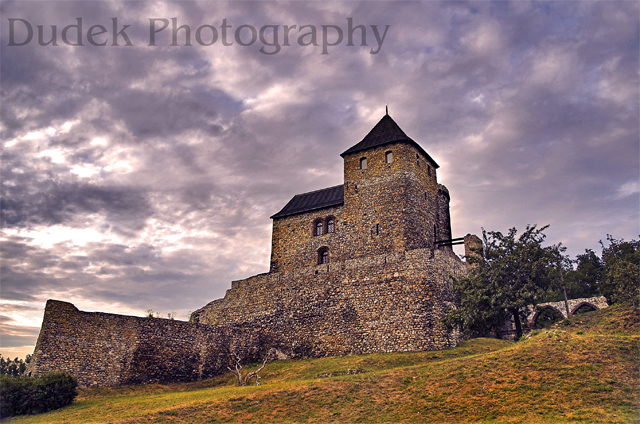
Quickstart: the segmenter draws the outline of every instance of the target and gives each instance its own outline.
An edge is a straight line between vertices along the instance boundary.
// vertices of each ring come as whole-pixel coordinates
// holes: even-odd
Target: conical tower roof
[[[437,168],[440,166],[426,153],[422,147],[409,137],[405,133],[389,115],[385,114],[383,117],[361,141],[341,154],[342,157],[352,154],[369,150],[393,143],[406,143],[410,144],[420,151]]]

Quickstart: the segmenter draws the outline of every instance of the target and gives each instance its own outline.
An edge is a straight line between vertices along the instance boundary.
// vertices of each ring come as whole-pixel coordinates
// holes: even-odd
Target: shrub
[[[75,377],[59,372],[52,372],[40,377],[22,377],[18,378],[5,376],[0,376],[0,418],[11,416],[42,413],[63,407],[71,403],[77,395],[76,389],[77,381]]]

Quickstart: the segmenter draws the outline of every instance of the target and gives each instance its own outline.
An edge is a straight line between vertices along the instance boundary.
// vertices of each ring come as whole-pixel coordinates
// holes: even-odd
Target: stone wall
[[[449,240],[452,238],[452,234],[450,216],[450,210],[449,206],[450,202],[450,197],[448,189],[443,184],[438,184],[438,191],[436,215],[436,226],[437,230],[436,235],[436,241],[443,240]],[[452,246],[442,246],[441,249],[445,249],[452,250]]]
[[[336,206],[290,216],[279,219],[274,219],[272,234],[271,267],[272,272],[289,270],[294,268],[312,266],[316,265],[318,250],[322,247],[329,248],[330,261],[338,261],[344,241],[344,221],[342,217],[342,206]],[[321,235],[314,235],[314,223],[318,219],[325,219],[332,216],[336,223],[333,233],[328,233]]]
[[[265,353],[265,347],[270,344],[258,329],[235,326],[215,327],[181,321],[156,318],[147,318],[101,313],[80,312],[72,303],[49,300],[46,306],[42,327],[28,371],[37,376],[50,371],[65,371],[77,377],[81,386],[107,386],[111,385],[192,381],[202,378],[211,377],[227,371],[230,351],[235,351],[248,361],[256,361]]]
[[[609,306],[608,302],[604,296],[597,296],[599,297],[584,298],[568,299],[566,306],[564,301],[542,303],[537,305],[532,305],[528,306],[528,314],[523,326],[523,332],[527,333],[536,328],[537,320],[540,313],[546,309],[551,309],[564,318],[568,318],[566,307],[567,305],[572,316],[581,306],[587,306],[595,310],[605,308]],[[515,339],[516,335],[515,323],[512,316],[504,325],[501,329],[496,332],[496,337],[506,339]]]
[[[312,266],[318,264],[318,251],[322,246],[328,249],[330,262],[335,262],[414,249],[433,248],[436,239],[451,239],[448,189],[437,183],[436,166],[412,146],[404,143],[397,143],[344,157],[344,205],[325,208],[274,219],[272,235],[270,272],[282,272],[302,267]],[[318,236],[314,234],[314,224],[318,219],[326,220],[329,216],[336,219],[335,232]],[[367,169],[360,169],[360,159],[367,157]],[[394,157],[390,164],[386,162],[386,155],[390,151]],[[448,246],[443,249],[452,251]]]
[[[277,340],[281,349],[287,351],[293,357],[312,357],[379,352],[433,350],[454,347],[458,341],[458,334],[446,332],[440,321],[453,300],[451,289],[451,276],[466,272],[466,265],[450,252],[445,250],[417,249],[412,251],[354,259],[276,273],[261,274],[244,280],[234,281],[224,298],[212,302],[192,314],[192,322],[223,326],[234,323],[261,328],[270,340]]]
[[[569,308],[569,312],[572,316],[581,306],[587,306],[595,310],[607,307],[609,306],[605,296],[597,296],[599,297],[584,298],[568,299],[566,306],[564,301],[542,303],[530,308],[530,312],[527,318],[527,324],[529,328],[535,328],[536,320],[540,312],[547,308],[555,311],[565,318],[568,318],[567,311],[567,307]]]
[[[436,165],[414,147],[404,143],[397,143],[344,156],[344,206],[343,219],[347,222],[344,231],[349,234],[340,258],[342,260],[422,248],[432,248],[434,240],[433,225],[436,221],[437,195],[437,186]],[[360,169],[360,162],[363,157],[367,159],[367,169]],[[386,162],[386,152],[391,152],[394,157],[391,163]]]

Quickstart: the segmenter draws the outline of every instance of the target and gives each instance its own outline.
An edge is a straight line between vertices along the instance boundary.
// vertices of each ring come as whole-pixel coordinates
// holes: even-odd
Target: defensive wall
[[[282,272],[263,274],[239,281],[234,281],[223,299],[215,300],[192,314],[191,322],[212,325],[228,325],[232,323],[261,328],[270,339],[277,340],[295,357],[311,357],[378,352],[432,350],[454,347],[459,342],[459,335],[445,330],[440,322],[453,302],[452,277],[466,272],[466,264],[449,250],[414,249],[410,251],[347,260]]]
[[[168,319],[148,318],[93,312],[81,312],[71,303],[49,300],[46,305],[42,328],[27,372],[38,375],[51,371],[65,371],[77,377],[80,386],[110,386],[114,385],[192,381],[226,373],[230,352],[236,352],[248,361],[257,361],[265,354],[264,346],[269,345],[258,329],[248,329],[237,326],[216,327]]]
[[[28,372],[38,375],[51,371],[65,371],[77,377],[81,386],[99,386],[190,381],[211,377],[226,372],[231,352],[238,353],[245,362],[259,361],[271,347],[277,349],[280,358],[298,358],[379,352],[435,350],[453,347],[460,341],[459,333],[446,331],[439,322],[453,302],[452,278],[466,272],[467,266],[450,250],[415,249],[410,251],[348,260],[280,272],[262,274],[232,283],[224,298],[212,302],[192,314],[191,322],[80,311],[70,303],[53,300],[47,302],[42,327]],[[478,238],[467,236],[470,243]]]

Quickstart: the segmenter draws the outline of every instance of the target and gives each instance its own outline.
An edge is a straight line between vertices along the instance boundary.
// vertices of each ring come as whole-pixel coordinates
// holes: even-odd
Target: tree
[[[5,375],[9,376],[16,377],[24,375],[27,366],[31,359],[31,355],[26,355],[25,361],[16,357],[13,361],[9,358],[5,359],[0,354],[0,375]]]
[[[256,370],[248,373],[243,377],[242,373],[241,356],[234,351],[230,353],[230,359],[233,363],[234,367],[233,370],[230,366],[226,367],[235,374],[236,379],[239,386],[243,386],[247,384],[251,379],[255,378],[256,382],[256,385],[260,385],[260,378],[259,374],[265,367],[267,362],[272,359],[275,353],[274,349],[270,349],[267,353],[264,358],[261,366]]]
[[[571,260],[567,257],[563,258],[563,263],[564,285],[568,298],[572,299],[581,298],[586,298],[601,295],[600,290],[602,266],[602,261],[594,251],[586,248],[585,253],[577,255],[576,260]],[[551,302],[562,300],[564,297],[561,289],[550,291],[545,300]]]
[[[545,237],[544,231],[548,226],[538,229],[536,225],[528,225],[523,233],[517,238],[517,228],[511,228],[506,235],[499,232],[487,232],[483,229],[483,248],[466,259],[472,265],[469,275],[456,281],[454,287],[459,297],[459,306],[450,312],[445,319],[445,325],[451,327],[459,325],[468,336],[479,336],[501,329],[509,318],[513,318],[516,329],[516,338],[520,338],[523,332],[522,321],[527,315],[529,305],[534,305],[542,301],[551,287],[558,287],[558,263],[563,247],[554,245],[542,247]]]
[[[592,249],[585,249],[585,253],[577,256],[576,260],[577,264],[576,268],[573,274],[573,283],[571,293],[571,298],[580,298],[596,296],[600,294],[600,288],[602,271],[603,265],[602,261]]]
[[[601,240],[602,252],[602,273],[601,291],[602,295],[606,296],[609,303],[631,303],[637,308],[640,304],[640,284],[639,280],[640,268],[640,241],[633,240],[629,241],[619,240],[614,239],[611,235],[607,235],[608,247]]]

